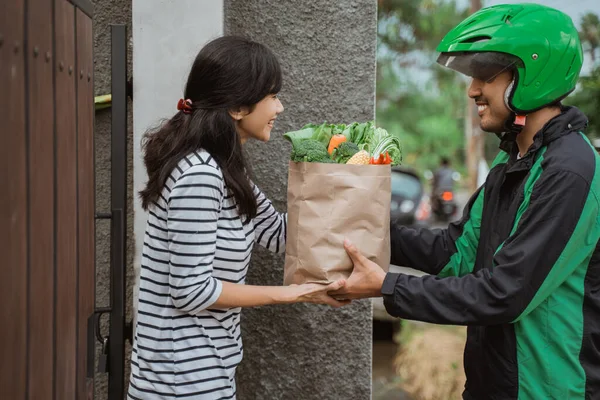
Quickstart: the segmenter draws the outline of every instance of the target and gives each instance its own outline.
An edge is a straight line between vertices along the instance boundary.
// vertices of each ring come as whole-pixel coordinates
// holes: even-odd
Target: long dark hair
[[[189,114],[179,111],[169,120],[156,129],[146,132],[143,138],[144,161],[149,178],[145,188],[139,193],[145,210],[159,197],[169,175],[181,159],[190,153],[201,148],[210,153],[221,169],[225,182],[237,201],[239,213],[249,219],[256,216],[257,204],[249,179],[250,168],[244,156],[239,135],[229,111],[237,111],[245,107],[252,111],[255,104],[270,94],[276,94],[281,90],[282,74],[279,62],[273,53],[265,46],[242,37],[224,36],[210,42],[201,49],[192,66],[185,89],[184,98],[192,100],[192,110]]]

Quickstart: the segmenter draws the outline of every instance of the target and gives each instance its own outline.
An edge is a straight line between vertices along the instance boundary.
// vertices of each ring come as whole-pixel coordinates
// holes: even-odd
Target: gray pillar
[[[248,145],[256,182],[279,210],[286,210],[287,169],[290,147],[280,136],[286,131],[296,129],[309,122],[338,122],[347,123],[374,119],[376,55],[376,0],[345,0],[333,2],[326,0],[285,1],[253,0],[236,1],[225,0],[225,30],[227,34],[242,35],[266,44],[279,56],[284,70],[284,86],[280,96],[286,109],[278,119],[270,143]],[[239,400],[266,399],[319,399],[371,399],[371,302],[366,299],[339,310],[313,305],[274,306],[243,310],[242,326],[245,355],[237,375]],[[283,258],[257,248],[248,276],[248,284],[277,285],[282,283]]]

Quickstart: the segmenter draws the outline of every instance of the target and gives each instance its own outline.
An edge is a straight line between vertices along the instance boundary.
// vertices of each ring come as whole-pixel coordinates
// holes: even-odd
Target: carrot
[[[328,148],[328,153],[331,155],[334,149],[338,147],[341,143],[346,142],[347,139],[345,135],[340,134],[336,134],[335,136],[334,134],[330,140]]]

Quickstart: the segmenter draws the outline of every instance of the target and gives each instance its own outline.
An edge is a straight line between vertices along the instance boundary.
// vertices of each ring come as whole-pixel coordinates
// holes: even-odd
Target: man
[[[581,131],[587,126],[587,118],[576,108],[562,106],[559,102],[575,88],[582,63],[582,52],[577,31],[569,17],[556,10],[533,4],[516,4],[486,8],[472,15],[448,33],[439,46],[439,62],[473,78],[467,95],[478,104],[482,130],[501,135],[501,150],[494,162],[485,183],[468,202],[462,219],[443,230],[414,230],[393,226],[391,234],[392,264],[417,268],[431,274],[421,277],[382,272],[381,268],[365,258],[353,244],[344,244],[354,263],[354,270],[345,288],[331,294],[338,298],[358,298],[383,296],[387,311],[393,316],[442,324],[467,325],[468,332],[464,361],[467,379],[463,399],[600,399],[600,220],[599,215],[600,159]]]

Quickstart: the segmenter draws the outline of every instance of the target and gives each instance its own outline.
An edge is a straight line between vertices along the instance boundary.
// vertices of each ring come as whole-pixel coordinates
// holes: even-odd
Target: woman
[[[178,102],[179,112],[157,130],[146,134],[144,140],[144,160],[149,178],[145,189],[140,192],[143,207],[149,214],[144,243],[139,292],[138,315],[132,358],[132,373],[128,396],[132,399],[168,399],[179,397],[198,399],[236,399],[235,370],[242,358],[243,350],[240,335],[240,308],[280,303],[309,302],[339,306],[344,305],[326,294],[343,286],[343,280],[327,285],[310,284],[284,287],[243,285],[255,241],[275,253],[285,250],[286,216],[275,211],[271,203],[248,178],[249,166],[243,155],[242,144],[250,139],[268,141],[276,118],[284,109],[277,95],[281,87],[282,75],[279,63],[273,53],[263,45],[239,37],[222,37],[207,44],[196,57],[187,81],[184,98]]]

